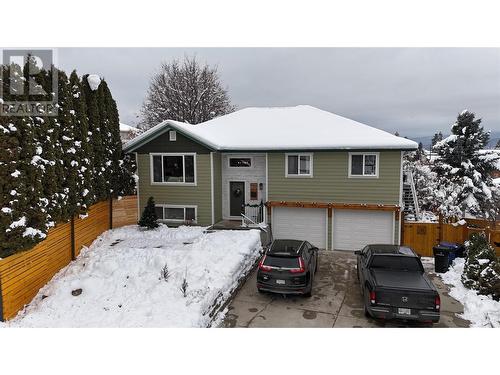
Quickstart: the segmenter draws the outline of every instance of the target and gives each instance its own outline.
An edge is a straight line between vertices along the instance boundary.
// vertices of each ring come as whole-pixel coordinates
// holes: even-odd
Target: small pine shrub
[[[155,209],[155,204],[154,199],[153,197],[149,197],[146,207],[145,207],[140,219],[138,223],[139,226],[144,228],[151,229],[157,228],[159,226],[157,220],[158,220]]]
[[[462,276],[462,281],[465,286],[476,291],[482,295],[490,295],[496,300],[500,300],[500,263],[491,244],[488,241],[484,233],[474,233],[466,244],[467,255]]]

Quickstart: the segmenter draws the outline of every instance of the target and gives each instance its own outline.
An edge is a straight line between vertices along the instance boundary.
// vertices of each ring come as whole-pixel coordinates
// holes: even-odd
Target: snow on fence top
[[[257,108],[246,108],[200,124],[195,125],[169,120],[163,122],[127,143],[123,149],[130,151],[137,145],[162,133],[162,129],[169,127],[178,130],[203,143],[217,150],[273,150],[280,149],[284,150],[359,149],[395,149],[414,150],[418,147],[416,142],[400,137],[341,116],[306,105],[291,107]]]

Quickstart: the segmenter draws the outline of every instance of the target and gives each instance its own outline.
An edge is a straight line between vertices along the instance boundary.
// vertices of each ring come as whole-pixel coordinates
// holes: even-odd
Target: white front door
[[[321,249],[326,249],[327,229],[327,210],[316,208],[300,208],[274,207],[272,210],[272,233],[274,239],[287,239],[306,240],[315,246]]]
[[[365,246],[369,244],[394,244],[394,211],[359,210],[334,209],[333,214],[333,250],[352,250],[350,251],[360,250]]]

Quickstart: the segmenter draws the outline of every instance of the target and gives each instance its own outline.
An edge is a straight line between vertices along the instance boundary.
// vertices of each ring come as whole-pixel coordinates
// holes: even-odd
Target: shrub
[[[152,229],[157,228],[158,226],[157,220],[158,220],[155,209],[155,204],[154,199],[153,197],[149,197],[146,207],[145,207],[140,219],[138,223],[138,225],[145,228]]]
[[[493,248],[488,241],[484,233],[474,233],[466,244],[467,255],[462,276],[462,281],[466,287],[476,290],[480,295],[490,295],[496,300],[500,300],[500,264]]]

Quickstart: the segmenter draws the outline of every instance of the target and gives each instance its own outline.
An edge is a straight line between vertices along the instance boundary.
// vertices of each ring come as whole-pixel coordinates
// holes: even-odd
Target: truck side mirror
[[[358,251],[355,251],[354,254],[357,255],[362,255],[362,253],[359,249]]]

